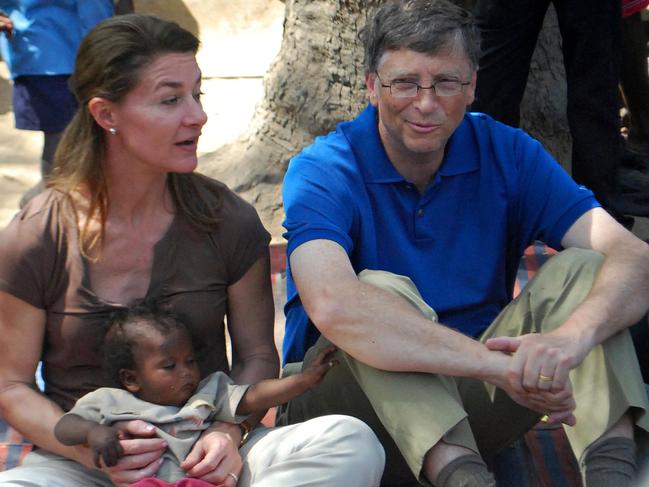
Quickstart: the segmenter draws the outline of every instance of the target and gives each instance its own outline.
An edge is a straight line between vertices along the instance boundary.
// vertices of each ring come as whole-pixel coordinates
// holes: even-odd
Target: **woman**
[[[0,485],[123,486],[154,475],[166,445],[142,421],[124,422],[123,456],[115,467],[96,470],[87,446],[64,447],[53,436],[54,425],[79,397],[105,384],[100,372],[98,353],[106,317],[135,299],[155,299],[179,315],[200,339],[197,354],[202,378],[217,370],[227,371],[240,384],[278,376],[278,364],[272,336],[273,308],[269,279],[268,236],[253,208],[217,182],[193,172],[197,165],[196,145],[206,118],[200,102],[200,71],[195,59],[199,40],[175,24],[148,16],[128,15],[107,20],[92,30],[80,46],[71,85],[80,107],[64,134],[56,155],[54,173],[47,190],[30,202],[2,234],[0,245],[0,415],[37,445],[21,467],[0,474]],[[238,452],[242,432],[238,425],[218,422],[202,435],[182,465],[188,476],[233,487],[241,474],[241,485],[379,485],[384,455],[373,434],[360,421],[344,417],[326,417],[294,427],[274,429],[257,435]],[[224,316],[232,339],[233,365],[230,371],[225,353]],[[44,395],[34,388],[34,372],[40,359],[43,363]]]

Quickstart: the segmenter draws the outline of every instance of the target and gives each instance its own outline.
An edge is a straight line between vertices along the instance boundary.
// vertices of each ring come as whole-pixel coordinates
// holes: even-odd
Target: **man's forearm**
[[[588,344],[591,349],[615,334],[636,323],[646,312],[649,307],[649,246],[638,240],[637,245],[631,246],[621,244],[613,248],[604,261],[590,293],[565,322],[562,332],[572,333],[584,343]]]
[[[484,345],[469,337],[427,318],[417,309],[402,298],[375,286],[356,280],[351,280],[331,293],[338,297],[326,306],[328,310],[310,317],[316,326],[330,341],[358,360],[379,369],[389,370],[433,373],[446,375],[471,377],[488,380],[506,369],[506,358],[489,351]]]

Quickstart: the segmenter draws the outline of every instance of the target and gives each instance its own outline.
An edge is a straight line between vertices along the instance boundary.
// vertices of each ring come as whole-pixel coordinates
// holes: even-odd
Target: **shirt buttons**
[[[422,208],[418,208],[416,214],[418,217],[422,217],[424,214],[424,210]]]

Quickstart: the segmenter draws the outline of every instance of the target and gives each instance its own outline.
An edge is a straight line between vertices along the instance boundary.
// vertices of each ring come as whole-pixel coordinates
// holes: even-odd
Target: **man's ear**
[[[465,91],[465,96],[467,107],[469,107],[475,100],[475,94],[477,79],[477,71],[473,71],[470,82],[470,84],[466,86]]]
[[[141,389],[136,372],[130,369],[120,369],[119,374],[120,381],[123,387],[128,391],[135,394]]]
[[[367,88],[369,96],[369,101],[373,106],[377,106],[378,102],[378,94],[376,90],[376,74],[373,72],[366,72],[365,77],[365,84]]]
[[[114,103],[100,97],[93,97],[88,103],[88,109],[91,115],[99,126],[100,126],[107,131],[112,128],[117,128],[117,120],[115,119],[114,108]]]

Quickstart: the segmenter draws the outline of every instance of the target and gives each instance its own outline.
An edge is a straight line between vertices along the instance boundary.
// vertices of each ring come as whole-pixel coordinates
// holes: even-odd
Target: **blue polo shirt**
[[[559,250],[564,233],[582,214],[599,205],[590,190],[577,185],[538,142],[520,130],[506,126],[483,114],[468,113],[449,141],[444,161],[423,195],[397,172],[389,160],[380,141],[375,108],[370,106],[353,121],[339,124],[336,131],[321,137],[291,160],[284,182],[283,196],[288,257],[300,244],[317,239],[332,240],[343,247],[357,273],[365,269],[384,270],[410,277],[427,303],[436,311],[441,322],[471,336],[478,337],[511,300],[517,266],[525,248],[538,239]],[[300,361],[319,334],[304,312],[289,269],[287,282],[286,325],[283,347],[284,363]]]
[[[82,39],[93,26],[114,14],[113,0],[0,0],[0,9],[8,14],[14,25],[13,37],[10,41],[5,34],[0,35],[0,52],[9,69],[12,79],[25,75],[64,75],[72,73],[77,50]]]

